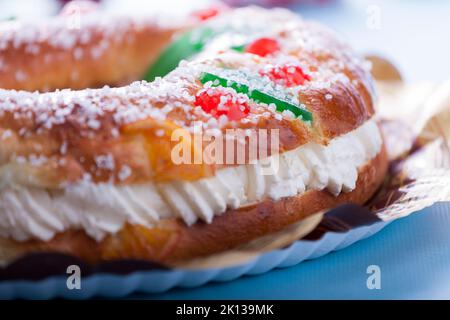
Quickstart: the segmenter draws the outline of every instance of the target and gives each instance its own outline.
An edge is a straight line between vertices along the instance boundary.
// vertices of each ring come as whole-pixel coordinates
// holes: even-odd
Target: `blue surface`
[[[441,203],[406,218],[394,222],[377,234],[340,251],[334,252],[318,259],[305,262],[293,267],[275,270],[259,276],[248,276],[232,282],[222,283],[214,283],[195,289],[175,289],[164,294],[150,295],[135,295],[131,298],[170,299],[333,299],[405,299],[412,298],[435,299],[450,298],[450,203]],[[366,270],[369,265],[378,265],[381,269],[381,290],[369,290],[366,285],[367,277]]]

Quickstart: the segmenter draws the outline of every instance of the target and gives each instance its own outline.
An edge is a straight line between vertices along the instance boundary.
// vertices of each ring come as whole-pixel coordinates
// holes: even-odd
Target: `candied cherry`
[[[250,53],[264,57],[268,55],[272,54],[280,50],[280,47],[278,41],[274,39],[270,38],[260,38],[250,43],[246,48],[246,52]]]
[[[306,81],[310,81],[311,79],[310,75],[304,73],[300,66],[290,65],[286,65],[282,66],[276,66],[260,71],[260,74],[264,76],[268,76],[271,80],[277,83],[290,87],[301,85],[303,85]]]
[[[211,6],[208,8],[198,10],[191,13],[192,16],[200,21],[205,21],[210,19],[218,15],[224,11],[228,9],[228,7],[224,4],[218,4]]]
[[[223,115],[226,115],[229,120],[233,121],[237,121],[245,117],[249,114],[250,109],[247,102],[243,98],[236,95],[230,92],[226,92],[223,88],[208,88],[203,90],[196,95],[195,105],[201,107],[205,112],[209,113],[215,117],[218,118]]]

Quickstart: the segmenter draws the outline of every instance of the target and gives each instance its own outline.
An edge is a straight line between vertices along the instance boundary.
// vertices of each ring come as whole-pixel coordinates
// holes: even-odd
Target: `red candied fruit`
[[[285,65],[283,66],[275,66],[265,70],[260,71],[260,74],[267,76],[273,81],[280,84],[290,87],[302,85],[307,81],[311,81],[311,77],[307,74],[304,73],[301,67],[293,65]]]
[[[240,98],[233,94],[229,92],[225,92],[222,88],[209,88],[204,90],[203,90],[196,95],[195,105],[201,107],[205,112],[209,113],[215,117],[218,118],[223,115],[226,115],[229,120],[233,121],[237,121],[245,117],[249,114],[250,109],[247,103]]]
[[[272,54],[280,50],[280,47],[278,41],[274,39],[270,38],[260,38],[249,44],[246,48],[246,52],[250,53],[264,57],[268,55]]]
[[[228,9],[228,7],[224,4],[218,4],[212,6],[208,8],[198,10],[191,13],[191,15],[200,21],[205,21],[210,19],[218,15],[224,11]]]

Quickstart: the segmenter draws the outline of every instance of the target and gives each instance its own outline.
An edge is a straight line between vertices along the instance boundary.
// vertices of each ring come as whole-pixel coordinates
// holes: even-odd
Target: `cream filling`
[[[277,200],[284,197],[299,195],[310,189],[319,190],[326,189],[335,195],[355,189],[359,167],[379,153],[382,143],[380,132],[374,121],[370,120],[355,130],[332,140],[326,147],[315,143],[309,143],[293,150],[269,158],[271,165],[278,161],[278,170],[271,175],[263,174],[261,162],[218,170],[215,176],[192,182],[177,181],[163,184],[148,183],[139,185],[121,186],[109,184],[96,184],[85,182],[70,186],[63,190],[52,191],[11,184],[6,184],[0,191],[0,237],[11,237],[19,241],[35,238],[48,241],[57,233],[69,229],[81,229],[86,231],[90,236],[99,241],[108,234],[116,233],[127,223],[153,226],[159,219],[176,217],[183,219],[188,226],[199,220],[211,223],[215,215],[220,215],[230,208],[238,208],[258,202],[266,198]]]

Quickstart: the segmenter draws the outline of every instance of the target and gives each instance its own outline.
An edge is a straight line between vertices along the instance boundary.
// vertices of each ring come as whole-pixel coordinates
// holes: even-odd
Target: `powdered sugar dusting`
[[[72,51],[75,59],[79,60],[88,55],[95,59],[101,58],[103,53],[107,51],[113,41],[124,39],[129,34],[130,30],[138,30],[149,27],[154,28],[160,28],[175,27],[186,22],[180,21],[163,22],[161,17],[124,15],[113,14],[99,10],[88,14],[80,15],[78,23],[75,27],[71,16],[58,16],[47,19],[29,20],[0,21],[0,71],[5,69],[9,62],[2,57],[2,51],[21,50],[27,55],[34,56],[41,54],[41,48],[58,50],[63,51]],[[20,82],[26,79],[18,72],[15,79]],[[86,45],[99,39],[92,48],[84,49]],[[51,64],[52,56],[46,53],[45,61]]]
[[[220,53],[212,50],[209,58],[196,58],[192,61],[182,61],[178,67],[164,78],[158,78],[152,83],[141,81],[119,88],[86,89],[81,91],[61,90],[49,93],[44,93],[4,90],[0,89],[0,114],[1,140],[5,141],[15,135],[25,138],[34,135],[44,135],[55,131],[58,137],[66,132],[68,127],[75,128],[78,135],[94,140],[100,136],[104,139],[120,139],[124,126],[148,118],[163,122],[167,120],[190,131],[194,130],[193,123],[200,121],[203,127],[217,134],[228,126],[257,124],[261,119],[273,118],[278,121],[299,121],[291,111],[277,112],[275,105],[256,102],[230,88],[225,90],[229,95],[222,97],[219,108],[227,104],[227,99],[244,100],[250,107],[249,115],[238,121],[231,121],[224,115],[216,118],[195,104],[196,94],[211,87],[211,83],[201,84],[199,78],[202,73],[209,72],[248,86],[250,90],[259,90],[304,109],[308,110],[308,104],[300,99],[301,95],[320,93],[320,98],[329,101],[339,100],[334,88],[344,86],[350,90],[359,86],[367,79],[354,79],[351,72],[362,74],[369,68],[341,42],[333,40],[328,31],[306,22],[285,10],[266,10],[254,8],[236,10],[210,21],[212,28],[227,28],[245,41],[250,41],[258,36],[274,37],[280,44],[280,52],[264,57],[229,49]],[[87,56],[94,59],[100,58],[117,36],[122,38],[131,25],[139,27],[152,22],[126,17],[119,18],[106,15],[90,15],[83,20],[82,29],[68,28],[63,18],[56,18],[45,24],[15,22],[0,24],[0,70],[9,68],[1,55],[2,50],[26,49],[27,54],[40,54],[39,44],[46,42],[51,46],[63,50],[70,50],[75,60],[83,59]],[[300,85],[288,86],[284,83],[276,83],[262,73],[265,68],[275,68],[286,66],[293,69],[298,67],[308,75],[308,80]],[[107,154],[103,152],[94,156],[95,166],[102,171],[116,171],[119,181],[125,181],[132,173],[132,168],[116,161],[113,154]],[[16,162],[30,162],[38,166],[47,160],[37,154],[29,157],[15,157]],[[85,52],[84,45],[92,41],[98,32],[108,35]],[[58,149],[61,155],[70,154],[71,145],[64,139]],[[15,70],[16,81],[26,81],[29,76],[20,70]],[[42,59],[51,68],[52,56],[44,55]],[[162,130],[155,130],[155,136],[162,138],[166,133]],[[82,156],[77,160],[84,165],[86,159]],[[99,172],[92,170],[90,180]]]

